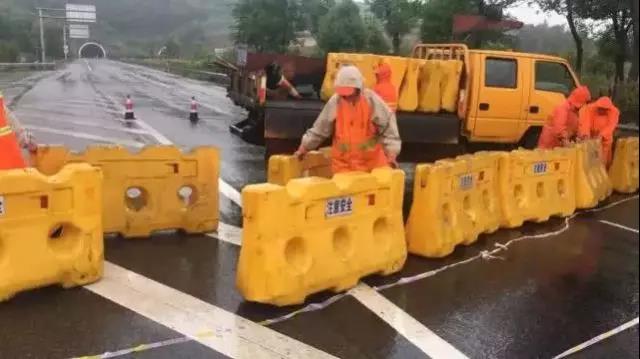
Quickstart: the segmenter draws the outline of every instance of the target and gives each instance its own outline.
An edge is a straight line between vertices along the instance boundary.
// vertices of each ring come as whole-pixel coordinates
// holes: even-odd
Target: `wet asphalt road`
[[[569,220],[559,219],[484,236],[474,245],[462,247],[446,259],[430,260],[410,256],[404,269],[394,276],[365,278],[364,286],[380,294],[368,297],[322,293],[311,297],[305,306],[278,308],[244,302],[235,289],[235,269],[240,248],[234,244],[204,235],[159,234],[148,240],[129,241],[114,237],[106,238],[106,261],[208,304],[250,320],[324,352],[342,358],[425,358],[422,344],[435,335],[470,358],[550,358],[621,325],[638,318],[639,204],[637,196],[614,195],[597,210],[581,213]],[[243,142],[228,132],[228,125],[243,118],[244,112],[226,99],[224,88],[110,60],[79,60],[56,72],[36,75],[6,87],[5,97],[24,127],[31,129],[40,143],[64,144],[79,151],[90,143],[119,143],[133,149],[165,139],[185,149],[200,145],[216,145],[222,150],[222,179],[238,192],[245,184],[265,181],[263,149]],[[112,353],[101,357],[144,358],[213,358],[226,356],[186,337],[180,328],[159,324],[162,314],[150,315],[134,303],[130,306],[120,305],[94,290],[47,288],[21,294],[0,306],[0,358],[61,358]],[[580,351],[575,358],[638,358],[638,325],[631,328]],[[232,195],[221,196],[221,221],[234,226],[241,226],[241,208],[232,201]],[[132,94],[137,115],[145,124],[128,128],[120,121],[125,94]],[[187,119],[190,96],[196,96],[201,105],[202,122],[193,128]],[[406,335],[414,329],[427,327],[433,334]],[[487,257],[487,252],[499,248],[496,244],[509,244],[508,248]],[[380,303],[392,303],[384,314],[375,309]],[[396,316],[390,324],[382,319],[385,315]],[[143,287],[140,292],[154,298]]]

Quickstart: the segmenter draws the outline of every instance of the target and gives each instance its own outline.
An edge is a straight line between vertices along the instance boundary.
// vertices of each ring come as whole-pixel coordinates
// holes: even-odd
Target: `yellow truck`
[[[566,60],[558,57],[508,51],[470,50],[463,44],[420,44],[415,47],[411,57],[404,59],[409,63],[420,61],[455,61],[459,63],[459,76],[456,80],[454,111],[442,110],[430,113],[416,109],[412,111],[399,111],[397,116],[400,133],[403,141],[401,160],[415,162],[433,159],[432,150],[442,144],[463,145],[477,143],[500,144],[504,147],[517,146],[534,147],[542,126],[552,111],[580,82]],[[250,117],[242,123],[232,127],[232,131],[253,142],[265,143],[267,159],[272,154],[293,153],[303,134],[312,124],[324,105],[322,98],[328,97],[326,86],[330,83],[336,56],[329,55],[325,61],[324,74],[314,74],[304,70],[311,68],[317,73],[318,66],[310,66],[307,58],[301,63],[295,58],[281,55],[270,62],[268,57],[260,57],[263,63],[284,62],[291,60],[287,65],[291,69],[290,80],[297,88],[309,88],[307,96],[302,100],[289,98],[271,99],[266,94],[270,94],[268,74],[261,70],[250,71],[237,68],[230,75],[232,80],[227,92],[235,103],[249,109]],[[410,79],[409,70],[397,81],[401,93]],[[362,54],[353,54],[356,67]],[[350,55],[341,54],[342,62]],[[296,63],[304,64],[296,69]],[[398,62],[398,57],[389,60]]]

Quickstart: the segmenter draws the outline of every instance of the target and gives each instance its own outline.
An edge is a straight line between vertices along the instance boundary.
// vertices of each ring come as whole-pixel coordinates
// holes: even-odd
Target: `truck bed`
[[[324,106],[324,102],[317,100],[291,100],[287,101],[268,101],[264,108],[264,137],[267,150],[267,157],[274,154],[291,153],[295,150],[306,130],[311,127]],[[459,144],[461,122],[455,114],[447,113],[432,114],[420,113],[398,112],[397,118],[400,135],[403,142],[402,157],[407,160],[421,159],[427,145]]]

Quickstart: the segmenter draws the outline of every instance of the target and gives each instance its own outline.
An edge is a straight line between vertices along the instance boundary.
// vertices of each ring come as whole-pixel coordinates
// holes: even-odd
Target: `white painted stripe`
[[[616,223],[604,220],[600,220],[600,222],[611,226],[615,227],[632,232],[638,234],[640,230],[632,228]]]
[[[93,292],[192,339],[220,353],[235,358],[334,358],[331,355],[277,332],[186,294],[111,263],[105,261],[105,274],[102,280],[85,288]]]
[[[430,357],[435,359],[442,358],[466,358],[468,357],[430,330],[386,298],[370,287],[362,283],[350,291],[350,294],[367,308],[376,314],[399,333]]]
[[[57,122],[63,122],[71,124],[85,127],[89,127],[98,128],[111,131],[117,131],[135,134],[142,135],[148,135],[148,132],[144,130],[141,130],[124,127],[119,127],[102,125],[88,122],[78,121],[73,120],[64,118],[57,118],[54,120],[45,120],[44,122],[50,123]]]
[[[606,339],[623,331],[638,325],[639,323],[639,319],[637,316],[636,318],[616,328],[604,333],[599,335],[568,350],[554,357],[553,359],[558,359],[563,358],[576,353],[585,349],[597,343]]]
[[[220,178],[219,181],[219,191],[233,202],[239,206],[240,207],[242,207],[242,200],[240,192],[236,190],[236,189],[226,182]]]
[[[66,136],[70,137],[79,138],[109,143],[119,144],[132,147],[140,148],[144,146],[142,143],[135,141],[117,138],[100,136],[84,133],[74,131],[64,130],[59,130],[46,127],[30,125],[25,125],[24,128],[29,130],[36,131],[44,132]]]
[[[242,240],[242,229],[238,227],[227,224],[220,222],[219,224],[217,233],[211,233],[206,235],[226,242],[237,246],[241,246]]]

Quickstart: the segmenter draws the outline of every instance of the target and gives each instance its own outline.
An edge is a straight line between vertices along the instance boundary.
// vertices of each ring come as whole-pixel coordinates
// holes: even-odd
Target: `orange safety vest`
[[[23,168],[27,167],[25,160],[24,160],[15,134],[9,125],[5,115],[3,98],[0,96],[0,170],[5,170]]]
[[[595,102],[584,107],[580,112],[580,118],[578,135],[582,138],[594,138],[601,137],[602,141],[601,155],[603,160],[608,167],[611,164],[612,156],[613,136],[619,121],[619,111],[608,97],[602,97]],[[601,115],[598,112],[599,108],[607,109],[607,115]]]
[[[337,114],[335,122],[335,133],[333,138],[332,155],[332,167],[333,173],[356,171],[362,171],[369,172],[375,168],[388,166],[389,162],[378,139],[377,129],[371,118],[372,112],[370,103],[362,94],[354,104],[342,98],[338,99]]]
[[[378,69],[377,76],[377,82],[373,90],[386,102],[389,107],[394,113],[397,111],[398,103],[398,96],[397,91],[395,87],[391,81],[392,72],[390,65],[386,64],[381,64]]]
[[[562,140],[569,140],[577,134],[578,128],[578,113],[574,110],[570,100],[566,100],[555,108],[543,127],[538,143],[538,148],[545,149],[553,149],[553,148],[562,146]]]

